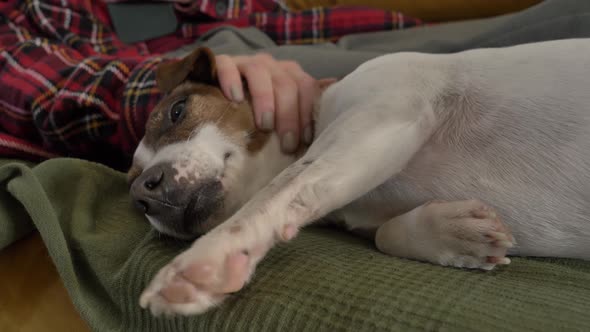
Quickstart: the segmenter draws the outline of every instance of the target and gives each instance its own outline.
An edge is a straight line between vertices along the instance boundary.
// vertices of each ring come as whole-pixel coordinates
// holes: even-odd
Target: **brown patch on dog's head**
[[[150,115],[146,128],[145,143],[156,150],[162,146],[189,139],[197,127],[209,123],[215,123],[224,134],[238,145],[246,147],[249,152],[254,153],[262,147],[268,138],[268,134],[257,130],[250,105],[246,103],[237,104],[227,100],[219,88],[213,86],[186,81],[177,87],[158,104]],[[183,107],[184,111],[177,120],[173,121],[171,115],[175,107]]]
[[[150,116],[146,125],[145,144],[155,149],[163,145],[170,144],[174,142],[188,139],[196,127],[207,122],[216,123],[227,136],[234,139],[240,145],[245,145],[250,153],[254,153],[263,147],[268,138],[269,134],[258,130],[255,124],[249,100],[238,104],[229,100],[225,97],[218,84],[214,54],[207,48],[199,48],[181,60],[162,64],[157,69],[156,79],[159,87],[166,95],[156,106]],[[173,107],[180,107],[179,103],[184,104],[184,112],[174,123],[170,116]]]
[[[244,146],[248,154],[254,154],[264,147],[269,138],[270,134],[259,130],[256,126],[252,112],[250,96],[246,92],[246,101],[239,103],[233,102],[226,98],[220,88],[218,79],[214,54],[207,48],[198,48],[190,54],[182,59],[165,62],[159,65],[156,71],[156,81],[159,88],[164,94],[163,98],[154,108],[148,118],[144,137],[141,143],[141,149],[148,150],[153,153],[165,145],[189,139],[197,127],[210,123],[215,123],[224,134],[239,146]],[[130,185],[143,171],[144,165],[135,158],[127,174],[127,180]],[[173,107],[185,108],[177,121],[172,121],[171,114]]]

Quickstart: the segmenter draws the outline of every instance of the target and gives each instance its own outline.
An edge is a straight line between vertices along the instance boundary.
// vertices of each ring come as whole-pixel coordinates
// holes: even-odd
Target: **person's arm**
[[[42,147],[45,152],[103,161],[114,150],[130,156],[143,135],[147,115],[161,97],[155,82],[155,69],[160,62],[160,58],[122,57],[103,55],[85,57],[72,49],[60,47],[46,40],[41,43],[29,40],[19,41],[16,35],[5,35],[3,45],[12,44],[4,49],[0,58],[0,102],[3,106],[1,125],[4,132],[13,137]],[[309,142],[311,138],[311,109],[317,83],[294,62],[279,62],[268,56],[230,57],[219,55],[219,78],[224,92],[229,99],[243,99],[244,94],[240,74],[245,77],[252,95],[256,122],[262,129],[277,130],[287,152],[292,152],[304,138]]]
[[[87,56],[76,49],[47,38],[31,37],[32,32],[10,24],[3,24],[0,28],[0,43],[3,47],[0,53],[0,127],[4,135],[22,143],[37,147],[52,155],[71,156],[99,160],[105,158],[99,154],[115,150],[130,155],[143,134],[143,127],[148,113],[160,97],[154,79],[154,70],[160,60],[136,56],[118,56],[102,54]],[[78,42],[73,35],[71,43]]]
[[[486,0],[361,0],[286,0],[287,6],[293,10],[304,10],[320,6],[324,7],[335,6],[362,6],[394,11],[400,12],[411,17],[418,18],[430,22],[445,22],[490,17],[505,14],[522,10],[542,2],[542,0],[496,0],[492,1]]]

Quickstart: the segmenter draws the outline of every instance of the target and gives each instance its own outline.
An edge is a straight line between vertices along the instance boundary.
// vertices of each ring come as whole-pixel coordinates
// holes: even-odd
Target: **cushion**
[[[456,269],[391,257],[378,252],[372,243],[336,229],[316,226],[308,227],[294,241],[275,247],[259,266],[251,283],[220,306],[200,316],[168,318],[155,318],[138,306],[138,296],[156,272],[190,244],[158,235],[131,205],[124,174],[100,165],[74,159],[58,158],[33,166],[11,161],[0,164],[0,181],[5,199],[0,201],[0,234],[10,229],[35,227],[41,235],[76,308],[92,329],[102,331],[184,331],[335,330],[421,330],[485,331],[560,330],[590,330],[590,317],[587,313],[590,302],[590,262],[566,259],[515,258],[512,264],[489,272]]]

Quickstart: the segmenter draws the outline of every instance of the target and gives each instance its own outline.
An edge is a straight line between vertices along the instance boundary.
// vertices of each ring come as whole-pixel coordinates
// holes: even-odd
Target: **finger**
[[[249,91],[252,99],[253,109],[256,124],[259,129],[269,131],[274,129],[275,125],[275,100],[272,81],[271,74],[266,66],[260,62],[249,60],[251,61],[238,62],[238,68],[247,81]]]
[[[286,153],[290,153],[295,152],[299,144],[300,134],[299,106],[298,89],[297,85],[292,76],[279,66],[271,67],[272,82],[274,90],[275,102],[276,107],[275,111],[277,131],[281,141],[281,148]]]
[[[217,73],[220,85],[226,97],[227,98],[236,102],[241,102],[244,98],[244,93],[240,73],[236,64],[233,59],[226,55],[218,55],[216,58],[216,63]]]
[[[313,121],[313,107],[314,99],[319,91],[317,83],[312,77],[302,70],[296,62],[286,61],[281,63],[281,65],[294,79],[297,85],[299,108],[299,117],[300,127],[303,133],[301,136],[304,143],[309,144],[313,141],[313,129],[312,125]]]

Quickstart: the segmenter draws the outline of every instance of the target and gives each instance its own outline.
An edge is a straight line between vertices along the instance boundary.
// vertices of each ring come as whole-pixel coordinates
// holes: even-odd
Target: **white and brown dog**
[[[299,155],[283,155],[276,135],[256,131],[249,103],[236,104],[227,100],[217,86],[214,58],[207,49],[199,49],[181,61],[162,65],[158,71],[158,84],[167,94],[151,114],[143,139],[136,152],[129,176],[131,194],[151,223],[159,232],[186,239],[201,237],[160,271],[139,300],[154,313],[200,314],[223,300],[225,294],[241,289],[253,273],[256,265],[276,242],[292,239],[300,228],[319,219],[337,222],[374,239],[377,248],[386,254],[449,266],[488,269],[511,262],[505,255],[544,256],[590,259],[590,44],[590,40],[579,39],[537,43],[497,49],[481,49],[446,55],[401,53],[383,56],[364,63],[343,79],[327,87],[317,101],[315,117],[315,142]]]

